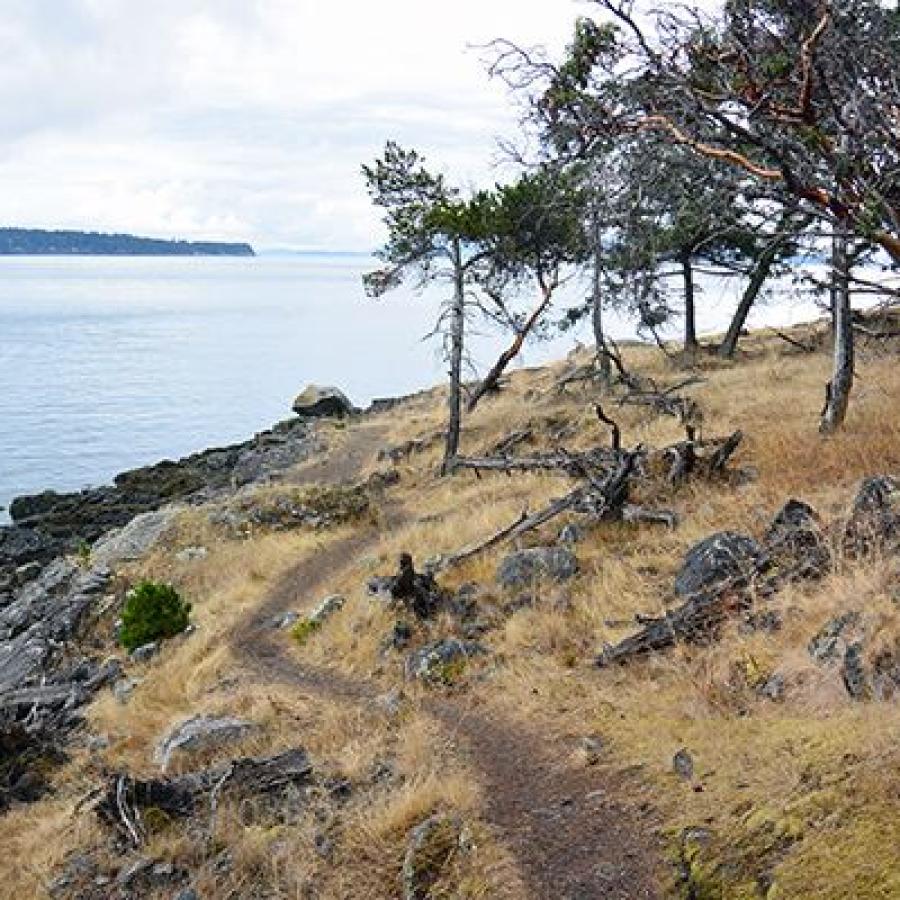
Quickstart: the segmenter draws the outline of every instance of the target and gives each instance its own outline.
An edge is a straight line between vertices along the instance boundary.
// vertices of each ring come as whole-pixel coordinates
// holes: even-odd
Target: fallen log
[[[237,759],[228,764],[171,778],[140,780],[125,774],[114,774],[108,777],[104,791],[94,808],[101,821],[121,832],[132,845],[139,846],[146,840],[146,832],[141,812],[153,808],[171,818],[185,818],[194,815],[205,802],[217,803],[221,793],[228,792],[241,797],[256,797],[274,794],[290,786],[308,783],[313,769],[305,751],[298,748],[274,756]]]
[[[442,570],[455,566],[482,553],[507,540],[511,540],[549,521],[567,510],[574,509],[580,512],[588,512],[595,518],[602,519],[617,515],[627,500],[629,480],[633,472],[641,450],[640,446],[636,450],[627,452],[622,456],[616,469],[601,482],[585,470],[589,484],[581,485],[563,497],[554,501],[539,512],[529,515],[525,512],[513,523],[478,544],[443,558],[435,569]]]
[[[640,631],[615,645],[607,645],[596,659],[596,664],[601,667],[624,663],[653,652],[668,648],[679,642],[690,643],[700,643],[714,638],[718,628],[724,620],[735,613],[749,609],[753,602],[753,593],[749,590],[750,578],[742,575],[722,585],[713,593],[708,592],[689,599],[678,607],[659,617],[640,619],[644,626]]]

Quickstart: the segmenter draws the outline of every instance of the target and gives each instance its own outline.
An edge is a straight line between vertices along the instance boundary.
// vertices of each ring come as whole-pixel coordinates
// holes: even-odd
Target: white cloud
[[[416,146],[462,181],[490,178],[495,136],[512,128],[515,116],[500,85],[488,81],[474,45],[502,35],[524,44],[546,43],[558,48],[566,39],[579,6],[575,3],[458,0],[453,6],[410,0],[327,2],[321,0],[73,0],[0,0],[0,184],[0,223],[129,231],[170,236],[248,239],[259,245],[367,248],[378,240],[377,218],[365,196],[358,169],[392,137]]]

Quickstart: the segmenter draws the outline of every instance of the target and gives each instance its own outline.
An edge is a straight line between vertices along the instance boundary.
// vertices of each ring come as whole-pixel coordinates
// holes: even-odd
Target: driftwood
[[[676,608],[659,617],[643,617],[640,621],[644,626],[640,631],[617,644],[605,647],[595,662],[601,667],[627,662],[650,653],[671,647],[679,642],[697,643],[714,638],[718,628],[724,620],[735,613],[749,609],[753,602],[753,593],[749,590],[750,580],[746,575],[730,580],[721,585],[713,592],[707,592],[691,598]]]
[[[623,453],[616,469],[601,482],[585,470],[588,483],[580,486],[536,513],[529,515],[525,512],[514,522],[480,543],[443,558],[438,568],[445,569],[458,565],[508,540],[513,540],[526,532],[538,527],[570,509],[589,514],[598,519],[611,518],[620,512],[627,499],[629,481],[634,471],[640,450]]]
[[[140,780],[125,774],[111,775],[95,810],[101,821],[119,830],[132,845],[139,846],[147,839],[141,812],[153,808],[171,818],[193,817],[208,801],[214,817],[220,794],[230,792],[242,797],[256,797],[274,794],[290,786],[309,782],[312,771],[308,756],[302,749],[295,749],[274,756],[233,760],[230,764],[171,778]]]

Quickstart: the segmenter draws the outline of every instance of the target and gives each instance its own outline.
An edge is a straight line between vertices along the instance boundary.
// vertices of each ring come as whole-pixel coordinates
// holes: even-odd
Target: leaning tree
[[[430,172],[419,153],[388,141],[382,156],[370,166],[364,165],[362,169],[372,201],[384,211],[384,221],[388,234],[385,245],[375,254],[385,265],[363,276],[368,295],[378,298],[406,281],[421,293],[430,285],[450,284],[449,297],[441,305],[435,332],[444,334],[450,366],[449,414],[442,473],[448,473],[458,452],[461,426],[462,388],[468,289],[474,283],[478,267],[484,253],[479,244],[484,206],[462,198],[459,190],[448,185],[443,175]]]

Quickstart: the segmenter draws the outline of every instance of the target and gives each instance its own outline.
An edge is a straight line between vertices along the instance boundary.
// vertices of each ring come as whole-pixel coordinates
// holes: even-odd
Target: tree
[[[465,347],[466,291],[483,253],[477,247],[482,226],[479,219],[484,207],[462,200],[459,190],[449,187],[442,175],[429,172],[417,151],[404,149],[394,142],[387,142],[383,155],[371,166],[364,165],[362,169],[372,201],[384,210],[384,220],[388,233],[387,241],[376,255],[386,265],[364,275],[364,285],[369,295],[378,298],[410,278],[419,293],[431,284],[450,281],[451,297],[442,307],[435,331],[444,331],[448,337],[450,370],[449,414],[442,471],[448,473],[458,452],[461,424],[461,387]]]
[[[484,250],[480,263],[479,283],[513,331],[513,339],[469,397],[467,408],[472,411],[484,395],[496,387],[504,371],[521,350],[525,341],[542,323],[568,267],[584,260],[589,248],[582,225],[586,199],[577,171],[571,168],[540,167],[523,174],[514,182],[480,194],[472,202],[481,226],[479,234]],[[538,301],[527,314],[511,312],[510,304],[532,283],[538,287]]]

